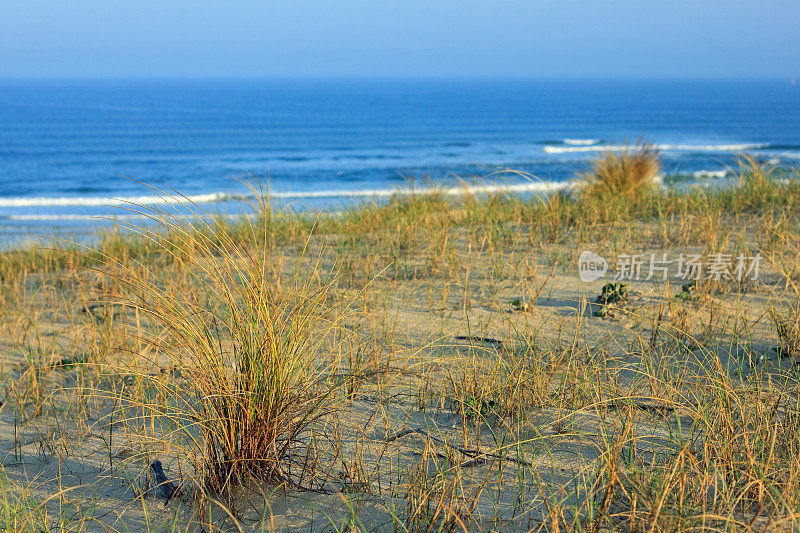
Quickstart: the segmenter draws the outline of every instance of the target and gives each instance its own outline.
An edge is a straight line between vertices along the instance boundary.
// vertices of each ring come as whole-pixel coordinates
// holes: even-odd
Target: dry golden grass
[[[652,190],[655,185],[660,169],[659,155],[658,151],[652,144],[640,143],[633,147],[625,147],[618,151],[607,151],[593,163],[591,171],[581,176],[583,181],[582,193],[604,199],[622,196],[627,197],[644,194]]]
[[[795,361],[800,271],[796,177],[751,160],[743,161],[740,186],[717,190],[653,190],[610,207],[601,194],[449,199],[439,195],[394,198],[386,204],[355,207],[338,216],[307,217],[256,206],[256,216],[238,221],[215,219],[200,211],[191,224],[164,211],[149,211],[156,225],[106,236],[94,249],[19,250],[0,257],[0,374],[5,392],[0,419],[0,442],[5,455],[0,490],[4,527],[11,530],[164,529],[188,530],[301,529],[424,531],[496,530],[796,530],[800,521],[800,376]],[[623,253],[763,253],[761,277],[747,282],[701,280],[688,297],[676,299],[676,283],[632,282],[629,302],[611,318],[593,317],[591,303],[602,284],[582,285],[573,273],[577,254],[590,247],[614,262]],[[154,495],[148,466],[158,458],[181,492],[167,507]]]
[[[148,336],[148,329],[136,333],[138,341],[150,344],[169,365],[169,370],[185,378],[181,385],[158,379],[151,384],[175,400],[168,409],[170,420],[184,434],[176,445],[185,447],[199,476],[196,481],[198,491],[219,494],[253,479],[279,483],[301,483],[314,472],[314,461],[308,462],[308,436],[314,423],[331,409],[335,391],[345,383],[345,377],[332,378],[339,366],[340,345],[354,334],[341,324],[350,313],[346,302],[330,301],[335,272],[322,269],[318,260],[305,271],[305,254],[301,251],[296,269],[288,275],[276,268],[268,248],[240,248],[211,222],[204,222],[203,231],[157,211],[152,216],[179,237],[189,253],[172,252],[159,234],[137,228],[170,254],[180,275],[167,276],[138,265],[132,267],[110,258],[98,269],[113,280],[116,287],[108,296],[110,303],[127,307],[151,323],[157,334]],[[127,406],[148,412],[165,408],[160,396],[155,403],[142,399]],[[265,227],[249,225],[247,229],[256,241]]]

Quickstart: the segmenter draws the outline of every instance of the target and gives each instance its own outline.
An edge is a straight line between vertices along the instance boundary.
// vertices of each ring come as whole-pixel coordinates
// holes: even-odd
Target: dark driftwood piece
[[[178,490],[174,483],[168,480],[163,470],[162,463],[158,460],[154,460],[150,467],[155,483],[154,490],[159,497],[164,499],[164,505],[166,506]]]

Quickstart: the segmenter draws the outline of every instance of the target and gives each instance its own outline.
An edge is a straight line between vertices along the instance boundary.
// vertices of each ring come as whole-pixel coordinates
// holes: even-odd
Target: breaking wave
[[[733,152],[763,148],[768,148],[770,144],[730,144],[708,145],[659,144],[655,146],[658,150],[665,151],[691,151],[695,152],[714,151]],[[631,147],[624,145],[590,145],[588,146],[543,146],[543,152],[548,153],[598,152],[612,150],[620,150]]]
[[[564,144],[582,146],[594,145],[601,141],[597,139],[563,139]]]
[[[409,189],[397,188],[374,189],[302,191],[293,192],[285,191],[273,191],[268,193],[269,198],[277,199],[376,198],[383,197],[431,194],[435,192],[450,196],[469,194],[481,194],[501,192],[546,192],[569,188],[573,182],[565,181],[559,182],[531,181],[522,183],[453,186],[449,187]],[[181,196],[152,195],[150,196],[110,197],[14,197],[0,198],[0,208],[41,207],[119,206],[158,205],[182,203],[194,203],[201,204],[231,201],[241,201],[254,200],[254,196],[250,194],[235,194],[217,192],[213,193]],[[47,215],[30,215],[34,216],[49,216]]]
[[[695,179],[722,178],[724,178],[728,175],[730,171],[725,169],[720,170],[701,170],[693,172],[692,175]]]
[[[96,221],[104,219],[111,221],[125,221],[148,220],[153,218],[145,215],[130,215],[126,214],[104,215],[99,214],[87,215],[65,214],[61,215],[45,214],[27,214],[23,215],[0,215],[0,220],[44,222],[51,221]]]
[[[171,197],[167,196],[152,195],[123,197],[116,198],[112,197],[12,197],[0,198],[0,207],[60,207],[138,205],[155,205],[173,203],[178,200],[196,203],[212,203],[246,198],[246,196],[223,193],[210,193],[204,194]]]

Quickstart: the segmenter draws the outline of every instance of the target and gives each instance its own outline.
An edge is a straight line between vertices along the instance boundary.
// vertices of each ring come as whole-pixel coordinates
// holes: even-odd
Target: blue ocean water
[[[269,187],[277,201],[300,208],[334,209],[357,198],[379,197],[414,180],[433,185],[454,186],[461,180],[531,186],[519,176],[492,174],[499,169],[510,168],[531,173],[542,184],[565,182],[586,169],[602,148],[644,138],[660,146],[665,174],[705,180],[720,179],[744,151],[786,166],[800,162],[800,88],[786,80],[760,81],[733,80],[673,81],[472,79],[184,80],[90,80],[0,81],[0,241],[11,243],[29,235],[69,234],[99,224],[95,217],[124,215],[117,203],[157,203],[152,192],[135,180],[175,189],[213,210],[236,209],[247,189],[239,179],[258,179]]]

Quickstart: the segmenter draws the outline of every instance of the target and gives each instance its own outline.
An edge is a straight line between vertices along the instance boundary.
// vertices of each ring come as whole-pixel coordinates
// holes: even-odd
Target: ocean
[[[250,193],[243,180],[258,181],[269,190],[275,203],[295,209],[335,210],[362,201],[381,201],[398,189],[473,185],[485,190],[503,186],[528,194],[559,187],[590,167],[591,160],[605,149],[644,139],[660,147],[664,174],[680,180],[711,182],[725,180],[741,154],[749,153],[785,167],[800,164],[800,87],[785,80],[649,80],[427,79],[202,79],[150,80],[0,80],[0,248],[16,246],[38,236],[72,238],[111,223],[107,218],[136,220],[129,203],[156,205],[164,200],[142,183],[178,192],[212,212],[238,212]]]

